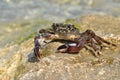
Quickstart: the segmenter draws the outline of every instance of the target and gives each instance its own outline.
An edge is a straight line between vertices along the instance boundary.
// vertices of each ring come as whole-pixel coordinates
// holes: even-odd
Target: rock
[[[32,79],[41,80],[99,80],[103,79],[108,80],[115,80],[113,79],[119,80],[119,70],[118,72],[120,65],[120,54],[118,54],[120,50],[120,49],[117,48],[115,52],[115,50],[111,51],[109,47],[108,50],[104,51],[103,52],[103,56],[97,59],[92,55],[86,54],[86,52],[87,51],[83,50],[78,54],[74,55],[70,54],[62,54],[58,53],[52,54],[49,56],[47,56],[33,66],[31,70],[26,73],[25,75],[21,76],[20,80],[34,80]],[[119,44],[120,42],[118,38],[119,36],[119,30],[116,32],[117,31],[112,29],[115,28],[119,28],[120,20],[116,18],[112,17],[96,15],[87,15],[89,16],[84,16],[81,18],[77,18],[76,21],[77,22],[80,24],[82,32],[83,31],[87,29],[91,29],[95,31],[98,35],[102,35],[104,37],[109,40],[111,37],[111,39],[115,39],[118,41],[115,43]],[[52,53],[56,52],[53,50],[54,46],[58,43],[53,43],[53,47],[51,44],[53,52],[51,50],[51,54]],[[49,57],[54,55],[54,59],[53,57]],[[35,67],[36,70],[35,71],[33,67]],[[49,46],[48,50],[51,49]],[[109,30],[108,28],[109,25]],[[30,71],[32,70],[33,72]],[[116,62],[117,60],[117,64]],[[105,33],[107,34],[104,34]]]
[[[87,29],[91,29],[95,31],[96,33],[109,41],[114,43],[118,45],[118,47],[111,47],[113,46],[107,47],[109,49],[103,49],[102,54],[99,58],[94,57],[89,51],[85,49],[81,50],[78,54],[69,54],[55,53],[56,48],[61,44],[57,42],[52,43],[49,45],[47,47],[44,51],[43,49],[43,55],[39,62],[34,60],[33,50],[33,38],[30,39],[26,41],[21,44],[10,58],[11,59],[6,60],[4,64],[1,65],[0,70],[0,79],[5,80],[119,80],[120,78],[119,73],[120,75],[120,37],[119,31],[120,32],[119,26],[120,22],[120,19],[118,18],[108,16],[94,15],[88,15],[75,19],[75,23],[79,24],[82,27],[80,28],[82,32],[86,30]],[[8,52],[4,53],[7,54],[11,48],[7,46]],[[3,50],[1,49],[0,51],[2,52]],[[31,59],[32,57],[32,61]]]

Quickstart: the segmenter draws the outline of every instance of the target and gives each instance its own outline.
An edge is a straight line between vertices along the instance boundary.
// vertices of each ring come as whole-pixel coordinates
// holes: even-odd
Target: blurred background
[[[1,27],[0,34],[0,47],[2,47],[9,43],[13,43],[15,42],[22,43],[20,42],[24,41],[25,37],[29,37],[29,35],[33,34],[38,31],[38,29],[42,28],[43,27],[48,26],[47,24],[49,23],[50,26],[50,24],[54,22],[63,22],[67,20],[65,19],[74,19],[77,17],[89,14],[93,14],[108,15],[118,17],[120,17],[120,0],[61,0],[63,1],[57,0],[0,0],[0,29]]]
[[[60,21],[60,22],[65,20],[66,19],[71,18],[75,18],[82,15],[91,14],[97,14],[106,15],[110,15],[118,17],[120,16],[120,0],[61,0],[63,1],[55,0],[0,0],[0,22],[9,22],[17,20],[21,20],[34,19],[42,19],[56,21]]]

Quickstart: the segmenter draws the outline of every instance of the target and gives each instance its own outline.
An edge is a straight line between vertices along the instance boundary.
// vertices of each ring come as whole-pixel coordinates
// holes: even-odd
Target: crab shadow
[[[27,55],[28,59],[28,62],[32,62],[32,63],[40,61],[35,57],[34,52],[32,52]]]

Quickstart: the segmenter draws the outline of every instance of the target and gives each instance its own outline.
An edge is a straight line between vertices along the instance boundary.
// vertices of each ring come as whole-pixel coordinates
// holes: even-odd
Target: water
[[[75,18],[82,15],[89,14],[95,14],[110,15],[119,17],[120,15],[120,0],[65,0],[61,1],[55,0],[0,0],[0,22],[7,22],[16,20],[29,19],[35,19],[37,18],[42,19],[42,18],[46,20],[52,20],[57,22],[58,21],[62,21],[69,18]]]

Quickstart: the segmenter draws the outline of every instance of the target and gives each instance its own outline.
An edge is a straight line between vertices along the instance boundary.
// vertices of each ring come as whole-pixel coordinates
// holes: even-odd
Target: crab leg
[[[102,43],[103,42],[107,44],[110,45],[117,47],[118,46],[114,44],[107,41],[100,37],[96,35],[95,34],[94,38],[98,43],[100,46]]]
[[[102,49],[100,45],[99,47],[97,46],[96,45],[93,39],[90,40],[90,45],[88,46],[92,47],[95,52],[93,52],[93,53],[96,57],[101,54],[101,49]]]
[[[94,33],[94,31],[88,29],[88,31],[87,29],[84,33],[85,35],[85,33],[95,39],[100,46],[102,43],[103,42],[109,45],[111,45],[116,47],[118,46],[114,44],[109,42],[98,36]]]

